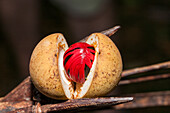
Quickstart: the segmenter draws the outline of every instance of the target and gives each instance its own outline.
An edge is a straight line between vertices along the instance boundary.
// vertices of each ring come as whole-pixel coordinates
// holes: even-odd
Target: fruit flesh
[[[103,96],[110,92],[112,90],[116,87],[121,77],[122,67],[122,61],[120,53],[117,47],[116,46],[109,37],[100,33],[95,33],[91,35],[90,34],[89,38],[92,37],[98,38],[98,40],[99,40],[97,45],[99,46],[98,51],[97,61],[96,65],[93,79],[90,87],[86,93],[83,97],[84,98],[94,97]]]
[[[58,62],[59,64],[58,57],[59,56],[58,54],[60,50],[59,49],[60,45],[64,46],[62,50],[64,51],[68,49],[68,46],[65,39],[64,39],[63,35],[59,33],[55,33],[48,36],[41,40],[34,49],[30,59],[29,72],[30,70],[31,79],[34,85],[40,92],[49,97],[55,99],[66,99],[64,91],[62,87],[61,80],[60,81]]]

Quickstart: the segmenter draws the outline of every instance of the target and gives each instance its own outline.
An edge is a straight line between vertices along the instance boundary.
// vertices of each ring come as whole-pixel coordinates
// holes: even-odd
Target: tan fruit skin
[[[118,49],[115,45],[110,38],[100,33],[95,33],[99,38],[99,52],[96,67],[94,77],[91,85],[88,91],[84,97],[95,97],[102,96],[106,94],[112,90],[118,83],[121,77],[122,67],[122,61],[121,56]]]
[[[56,99],[64,99],[66,98],[63,90],[62,87],[59,74],[58,67],[58,55],[57,51],[58,51],[57,41],[57,37],[63,34],[56,33],[48,36],[41,40],[35,48],[33,52],[30,60],[30,64],[29,69],[30,67],[30,73],[32,81],[33,82],[35,87],[42,93],[47,96]]]

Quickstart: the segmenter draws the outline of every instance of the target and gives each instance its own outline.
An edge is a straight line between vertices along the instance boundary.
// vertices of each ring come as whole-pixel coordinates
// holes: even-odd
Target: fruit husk
[[[115,87],[118,83],[121,77],[122,67],[122,61],[120,53],[118,49],[111,39],[105,35],[104,35],[100,33],[95,33],[91,35],[88,37],[91,37],[92,35],[96,35],[94,36],[98,37],[99,43],[99,51],[97,59],[97,64],[96,64],[94,76],[90,87],[86,94],[85,94],[84,98],[103,96],[105,95],[115,88]],[[87,37],[84,41],[88,39]]]
[[[59,33],[54,33],[56,34],[52,34],[46,37],[39,42],[33,51],[30,61],[30,67],[29,65],[30,71],[31,79],[35,87],[42,93],[47,96],[51,98],[58,99],[66,99],[61,83],[58,68],[58,57],[59,45],[57,44],[58,42],[58,36],[63,37],[63,35]],[[64,41],[64,38],[63,39]]]

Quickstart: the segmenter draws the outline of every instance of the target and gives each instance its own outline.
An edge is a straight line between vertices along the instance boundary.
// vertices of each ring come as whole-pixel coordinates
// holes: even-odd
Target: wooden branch
[[[32,107],[33,103],[32,101],[14,101],[16,102],[12,101],[13,102],[9,101],[7,102],[0,102],[0,113],[5,113],[10,111],[14,111],[18,109],[30,107]]]
[[[91,98],[77,99],[69,100],[65,102],[56,104],[49,104],[41,106],[39,103],[38,105],[24,108],[16,109],[13,111],[10,112],[38,112],[36,111],[45,113],[48,112],[52,112],[56,111],[55,112],[59,111],[61,112],[70,111],[74,112],[72,111],[79,111],[88,110],[89,108],[92,109],[97,109],[102,107],[102,108],[114,105],[117,105],[122,103],[129,102],[133,100],[133,97],[122,97],[124,98],[116,97],[107,97],[103,98]]]
[[[101,33],[110,37],[111,36],[118,31],[121,27],[120,26],[116,26],[114,27],[109,29],[101,32]]]
[[[131,75],[138,74],[151,71],[161,69],[165,69],[170,68],[170,61],[167,61],[167,62],[156,64],[148,66],[141,67],[127,70],[123,71],[122,76],[122,77],[126,77]]]
[[[109,37],[110,37],[118,31],[121,27],[119,26],[115,26],[111,28],[104,31],[100,32],[101,33]],[[85,42],[88,37],[88,36],[83,39],[79,41],[81,42]]]
[[[131,94],[131,96],[135,97],[134,98],[133,102],[125,104],[118,105],[113,107],[115,109],[127,109],[142,108],[151,107],[166,106],[170,106],[170,91],[163,91],[159,92],[155,92],[147,93]]]
[[[89,107],[98,108],[103,107],[120,104],[122,103],[129,102],[133,100],[133,97],[123,97],[125,98],[121,97],[122,98],[118,97],[117,98],[115,97],[107,97],[109,98],[105,97],[107,98],[96,98],[92,99],[94,98],[90,99],[87,98],[83,99],[78,99],[70,100],[65,103],[58,105],[57,104],[51,105],[45,105],[42,107],[42,111],[44,112],[53,111],[57,111],[66,110],[62,108],[66,108],[67,106],[67,110],[75,110],[76,108],[76,111],[79,110],[83,109],[81,108],[86,108],[88,109]]]
[[[119,85],[125,85],[135,83],[143,82],[155,80],[162,79],[170,78],[170,74],[162,74],[158,75],[155,75],[143,77],[135,78],[136,79],[122,80],[119,82]]]
[[[16,101],[30,101],[32,96],[32,90],[30,76],[29,76],[24,80],[14,89],[4,97],[0,99],[0,102]]]

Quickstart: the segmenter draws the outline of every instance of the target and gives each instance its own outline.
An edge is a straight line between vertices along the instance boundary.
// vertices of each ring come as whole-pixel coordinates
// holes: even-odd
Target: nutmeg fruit
[[[118,83],[121,77],[122,67],[122,61],[121,56],[118,49],[111,39],[105,35],[100,33],[94,33],[82,41],[76,44],[74,44],[69,48],[65,39],[63,35],[59,33],[55,33],[48,36],[43,39],[38,43],[33,52],[31,57],[30,62],[29,68],[32,81],[35,86],[39,91],[45,95],[54,99],[68,99],[87,98],[103,96],[112,90]],[[88,71],[86,70],[88,67]]]

